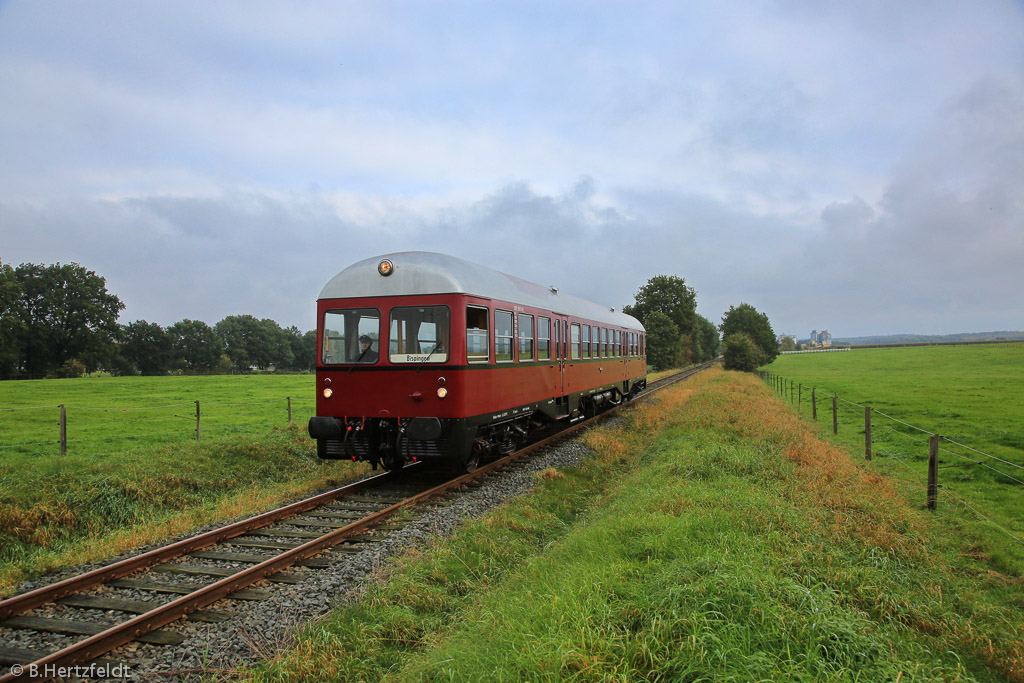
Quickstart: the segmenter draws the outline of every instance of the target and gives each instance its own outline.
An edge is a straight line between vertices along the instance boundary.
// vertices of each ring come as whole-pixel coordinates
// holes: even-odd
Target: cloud
[[[1024,162],[1023,14],[1012,1],[980,4],[751,2],[727,7],[697,3],[528,3],[514,7],[458,1],[444,5],[340,3],[138,3],[114,1],[102,7],[13,1],[0,8],[0,149],[0,254],[6,262],[77,261],[100,272],[129,305],[124,317],[171,323],[185,317],[209,320],[244,312],[309,329],[316,293],[335,272],[361,257],[409,249],[444,251],[619,308],[652,274],[678,274],[697,289],[700,312],[713,320],[742,300],[767,312],[781,332],[826,327],[840,335],[1020,327]]]

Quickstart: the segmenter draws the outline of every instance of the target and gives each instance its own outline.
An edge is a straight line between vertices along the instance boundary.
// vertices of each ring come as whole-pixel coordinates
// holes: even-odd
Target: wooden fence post
[[[200,410],[200,401],[196,399],[195,403],[196,407],[196,439],[199,443],[201,436]]]
[[[812,388],[811,396],[812,406],[812,418],[815,422],[817,418],[816,397],[816,388]]]
[[[937,491],[938,487],[937,480],[938,458],[938,447],[939,435],[933,435],[930,437],[929,448],[928,479],[927,492],[927,505],[928,509],[936,509],[937,505]]]
[[[59,445],[60,455],[62,456],[66,455],[67,447],[67,420],[66,407],[63,403],[58,406],[60,410],[59,417]]]
[[[837,395],[833,395],[832,400],[833,427],[833,432],[836,436],[838,433],[837,403]]]
[[[799,413],[799,410],[802,405],[802,384],[801,382],[798,386],[798,398],[797,403],[798,411]]]
[[[292,413],[291,398],[287,397],[288,420],[288,424],[292,424]]]
[[[790,381],[789,401],[792,405],[794,401],[795,391],[795,386],[794,382]]]
[[[871,460],[872,456],[871,441],[871,408],[865,405],[865,456],[866,460]]]

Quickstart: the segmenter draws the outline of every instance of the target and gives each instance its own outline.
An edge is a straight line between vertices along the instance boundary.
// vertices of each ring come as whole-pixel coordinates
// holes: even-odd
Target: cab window
[[[423,306],[421,307],[397,307],[392,309],[390,317],[389,358],[390,363],[444,363],[448,361],[449,347],[450,312],[447,306]]]
[[[331,310],[326,311],[323,319],[322,360],[324,364],[347,364],[351,363],[372,364],[378,361],[380,331],[380,311],[374,308],[359,308]]]

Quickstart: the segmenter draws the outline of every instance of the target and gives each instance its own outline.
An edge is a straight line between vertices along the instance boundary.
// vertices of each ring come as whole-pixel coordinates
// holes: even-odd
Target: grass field
[[[540,473],[534,494],[516,500],[430,548],[404,556],[386,578],[364,596],[304,630],[290,651],[248,675],[258,681],[366,680],[377,681],[1024,681],[1024,587],[1020,579],[998,574],[934,516],[906,503],[888,481],[824,440],[751,375],[713,370],[629,410],[618,427],[592,429],[585,438],[594,453],[580,468]]]
[[[278,502],[349,479],[369,468],[343,462],[320,462],[304,426],[314,408],[312,375],[248,375],[242,376],[134,378],[92,378],[0,383],[0,594],[8,592],[20,580],[50,570],[97,559],[213,521],[271,507]],[[52,407],[60,402],[68,406],[68,453],[60,457],[56,442],[58,411]],[[200,400],[202,441],[195,441],[195,400]],[[293,425],[287,423],[287,396],[307,398],[293,401]]]
[[[13,454],[46,455],[58,452],[59,404],[66,406],[69,451],[81,453],[107,453],[115,449],[127,449],[139,444],[150,446],[156,443],[178,443],[196,439],[195,401],[200,401],[201,436],[211,438],[264,431],[272,425],[286,426],[288,416],[288,397],[292,399],[293,422],[304,424],[315,409],[314,398],[315,380],[313,375],[265,375],[132,377],[112,377],[0,382],[0,458]]]
[[[811,417],[810,387],[816,387],[819,423],[831,430],[831,394],[839,394],[839,438],[855,452],[864,453],[864,409],[866,405],[877,411],[872,418],[873,468],[906,482],[906,495],[923,504],[925,497],[929,434],[935,433],[949,439],[940,441],[939,512],[953,516],[951,523],[969,525],[982,545],[981,550],[1018,574],[1024,569],[1024,465],[1024,344],[854,350],[842,353],[783,355],[764,369],[804,387],[799,409],[802,416]],[[1010,533],[1000,532],[981,515]],[[983,453],[1005,461],[992,460]],[[784,398],[791,398],[787,387]]]

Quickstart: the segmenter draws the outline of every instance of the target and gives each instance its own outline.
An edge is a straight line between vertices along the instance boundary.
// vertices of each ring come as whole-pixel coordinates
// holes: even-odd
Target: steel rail
[[[381,479],[394,476],[390,473],[385,473],[346,485],[304,500],[165,546],[122,560],[110,565],[11,597],[0,602],[0,622],[40,606],[119,578],[154,565],[192,552],[290,517],[349,494],[356,493],[381,483]]]
[[[374,526],[403,509],[443,494],[500,469],[550,444],[594,424],[598,420],[586,420],[486,465],[375,512],[361,519],[171,601],[22,667],[20,676],[9,673],[0,678],[0,683],[49,680],[54,676],[46,674],[94,659],[120,646],[217,601],[323,551]],[[394,473],[384,473],[313,497],[119,562],[0,602],[0,619],[16,615],[35,607],[213,544],[315,508],[325,503],[376,485],[384,479],[394,477]],[[636,398],[643,398],[658,390],[708,369],[709,363],[660,379]],[[621,404],[597,416],[602,419],[612,415],[627,404]]]

